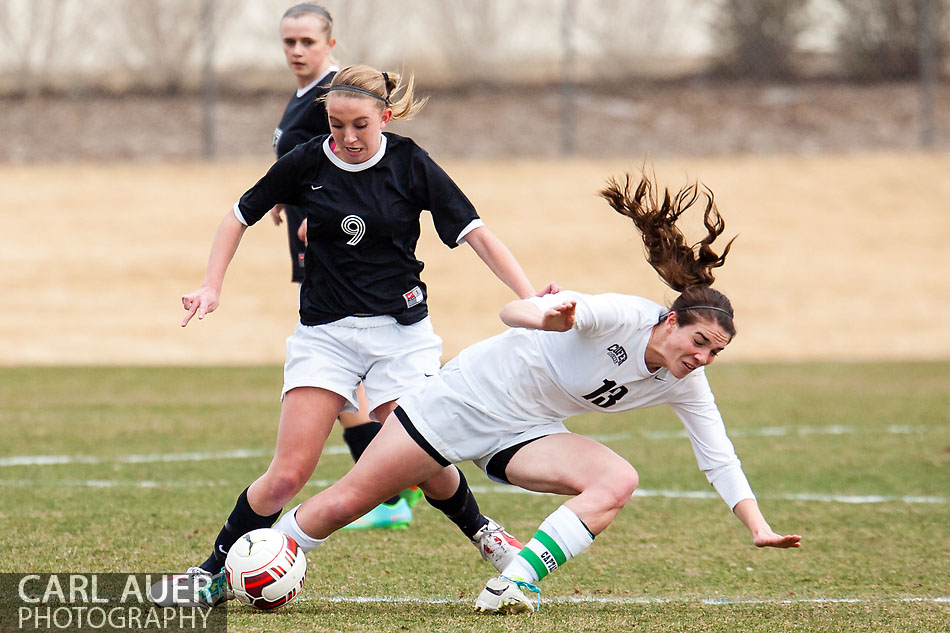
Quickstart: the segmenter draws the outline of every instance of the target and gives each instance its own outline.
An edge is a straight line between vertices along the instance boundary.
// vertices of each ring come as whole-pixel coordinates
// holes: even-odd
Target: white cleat
[[[475,605],[475,610],[481,613],[507,615],[534,611],[540,609],[540,591],[535,585],[519,580],[511,579],[503,575],[489,580],[477,599]],[[523,592],[522,588],[538,593],[537,606],[529,600]]]
[[[489,518],[488,523],[479,530],[471,540],[479,551],[483,559],[489,561],[501,573],[523,548],[524,545],[493,520]]]

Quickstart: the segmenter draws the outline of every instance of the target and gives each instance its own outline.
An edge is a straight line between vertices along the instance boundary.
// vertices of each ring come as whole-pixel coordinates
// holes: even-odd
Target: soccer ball
[[[240,538],[229,550],[225,565],[226,577],[236,597],[240,602],[264,610],[275,609],[293,600],[305,582],[307,565],[304,553],[293,538],[282,532],[271,528],[264,528],[251,531]]]

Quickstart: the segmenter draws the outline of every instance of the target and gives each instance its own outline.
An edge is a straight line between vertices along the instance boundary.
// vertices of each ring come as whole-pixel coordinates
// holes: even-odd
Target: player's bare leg
[[[366,450],[364,456],[346,475],[333,485],[284,515],[275,527],[290,533],[307,552],[317,546],[334,531],[345,526],[387,496],[419,481],[429,503],[447,515],[472,542],[484,558],[500,569],[520,552],[521,544],[490,518],[482,515],[464,477],[455,466],[442,466],[412,439],[395,416],[391,416],[375,439]]]
[[[339,420],[344,429],[343,437],[355,462],[359,460],[368,445],[379,432],[381,424],[375,420],[386,420],[394,407],[392,402],[379,406],[371,414],[364,388],[361,383],[357,390],[357,397],[359,401],[359,411],[355,413],[340,413]],[[388,498],[365,514],[346,526],[347,529],[402,529],[407,527],[413,519],[412,509],[424,495],[418,486],[413,485]]]
[[[333,423],[343,406],[345,399],[337,393],[314,387],[300,387],[288,391],[283,398],[275,452],[267,471],[248,488],[247,497],[251,507],[258,515],[270,515],[277,512],[301,490],[314,472]]]
[[[326,390],[312,387],[304,387],[289,390],[283,397],[275,454],[266,472],[240,494],[234,508],[218,534],[211,555],[201,565],[189,568],[186,573],[164,578],[150,588],[150,599],[163,606],[214,606],[233,597],[222,570],[229,548],[244,534],[258,528],[270,527],[279,516],[282,506],[299,492],[313,473],[334,420],[342,407],[344,400],[342,396]]]
[[[295,518],[301,530],[314,540],[323,540],[335,531],[355,520],[386,499],[395,495],[407,487],[436,476],[442,476],[445,469],[414,442],[398,423],[384,425],[377,437],[367,448],[359,461],[336,483],[307,500],[296,509]]]
[[[500,577],[490,579],[476,601],[476,611],[506,614],[533,611],[536,607],[524,591],[541,593],[534,584],[578,554],[591,544],[595,535],[603,531],[629,499],[638,485],[638,474],[629,463],[607,447],[584,436],[564,433],[547,436],[525,445],[509,461],[504,475],[511,483],[528,490],[573,496],[544,520],[534,536],[501,572]],[[557,460],[557,466],[552,468],[552,456],[569,456],[570,460]]]

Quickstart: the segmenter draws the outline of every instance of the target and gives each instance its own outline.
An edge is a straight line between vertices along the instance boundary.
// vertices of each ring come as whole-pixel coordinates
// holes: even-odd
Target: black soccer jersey
[[[328,118],[324,103],[317,100],[326,94],[328,87],[339,68],[333,64],[327,70],[325,74],[303,89],[296,91],[288,103],[273,136],[273,147],[278,158],[290,151],[297,145],[318,136],[330,133]],[[288,242],[291,259],[291,281],[297,283],[302,283],[305,273],[305,245],[297,235],[297,230],[305,216],[305,212],[291,205],[285,205],[284,212],[286,219]]]
[[[336,73],[337,67],[333,66],[327,73],[317,80],[311,88],[299,96],[296,91],[288,103],[273,136],[273,147],[277,157],[281,157],[297,145],[313,138],[330,132],[327,114],[324,103],[317,100],[325,94],[329,85]]]
[[[300,315],[303,325],[320,325],[348,316],[392,315],[404,326],[427,317],[426,288],[420,277],[424,264],[414,256],[420,232],[419,215],[429,209],[439,238],[453,249],[462,231],[480,220],[471,202],[429,155],[408,138],[384,132],[379,153],[361,164],[348,164],[330,151],[331,136],[316,137],[280,158],[254,187],[247,191],[235,206],[235,214],[249,226],[259,221],[277,202],[305,208],[308,221],[306,271],[300,294]]]

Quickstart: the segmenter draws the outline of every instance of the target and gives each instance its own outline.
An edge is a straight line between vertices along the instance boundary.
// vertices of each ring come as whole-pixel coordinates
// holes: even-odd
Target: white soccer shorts
[[[505,449],[523,442],[558,433],[569,433],[562,421],[546,419],[519,420],[502,417],[481,403],[478,397],[468,386],[458,367],[457,362],[453,360],[444,367],[437,376],[426,379],[423,384],[400,397],[398,403],[416,429],[434,449],[448,461],[454,463],[471,460],[483,470],[494,455]],[[489,475],[493,481],[505,482]]]
[[[328,324],[313,326],[298,324],[293,335],[287,339],[287,349],[282,396],[296,387],[317,387],[329,390],[347,399],[343,412],[354,412],[358,410],[356,387],[363,382],[370,410],[395,399],[423,381],[426,375],[437,374],[441,363],[442,339],[434,333],[429,317],[406,327],[389,316],[368,317],[347,317]]]

